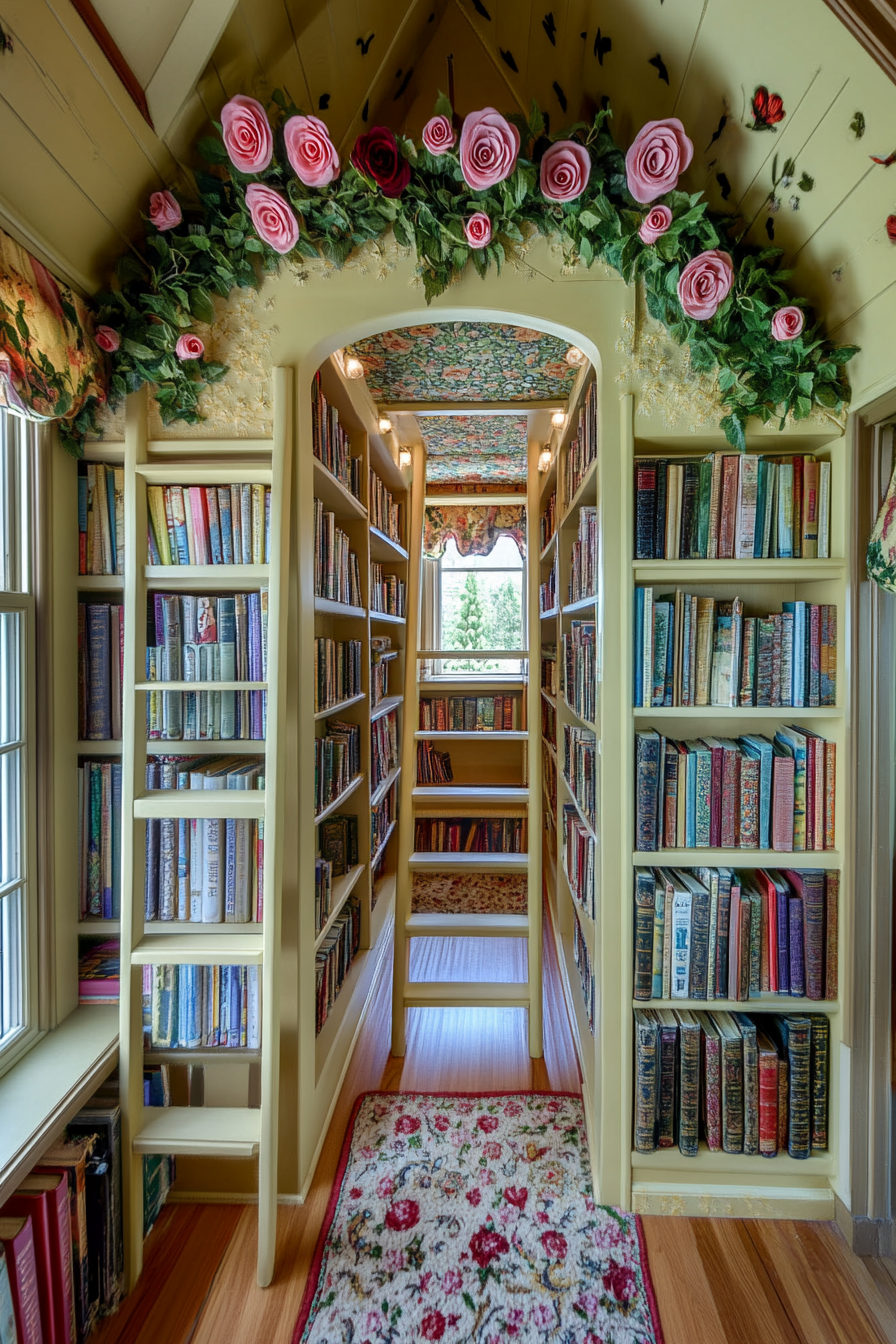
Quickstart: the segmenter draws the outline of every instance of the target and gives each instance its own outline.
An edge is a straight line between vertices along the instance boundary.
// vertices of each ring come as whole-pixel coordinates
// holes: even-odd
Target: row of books
[[[337,641],[330,638],[321,637],[315,639],[315,664],[314,711],[318,712],[332,707],[361,694],[362,662],[362,645],[360,640]]]
[[[357,607],[362,606],[360,574],[357,555],[351,548],[348,536],[336,526],[335,514],[325,510],[322,502],[315,497],[314,504],[314,592],[317,597]]]
[[[78,961],[79,1005],[110,1005],[118,1003],[120,995],[120,943],[118,939],[109,940],[85,937],[78,937]]]
[[[320,1033],[344,983],[360,945],[361,927],[361,907],[358,899],[350,898],[334,922],[315,958],[316,984],[316,1033]]]
[[[143,972],[144,1043],[151,1049],[241,1048],[258,1049],[261,1043],[261,979],[259,966],[231,965],[158,964],[145,966]]]
[[[270,528],[271,490],[263,484],[245,483],[226,486],[147,486],[148,529],[148,550],[150,563],[168,566],[200,565],[267,564],[270,560]]]
[[[121,804],[122,766],[120,761],[104,760],[100,761],[84,760],[78,767],[79,867],[79,917],[83,920],[89,917],[108,919],[119,918],[121,910]]]
[[[372,562],[370,582],[370,611],[401,617],[406,616],[406,585],[397,575],[384,573],[382,564]]]
[[[399,545],[402,545],[403,525],[403,504],[394,501],[392,494],[384,485],[375,472],[370,470],[368,510],[370,525],[389,537]]]
[[[676,1145],[684,1156],[697,1157],[701,1137],[709,1150],[773,1158],[785,1150],[791,1158],[802,1159],[828,1148],[828,1112],[830,1025],[826,1015],[756,1014],[678,1010],[635,1009],[636,1067],[634,1143],[637,1152],[648,1153]]]
[[[542,737],[556,749],[556,707],[541,696],[541,717]]]
[[[393,829],[398,817],[398,794],[396,784],[393,784],[387,791],[384,797],[371,811],[371,859],[374,873],[379,868],[385,856],[385,844]]]
[[[432,852],[525,853],[527,842],[527,823],[523,816],[490,816],[481,818],[465,817],[419,817],[415,819],[415,850],[419,852]]]
[[[147,735],[150,740],[217,741],[245,740],[262,741],[266,738],[267,690],[243,690],[237,691],[209,690],[185,692],[163,691],[161,687],[147,693]]]
[[[375,791],[383,781],[399,764],[397,711],[394,708],[371,723],[371,756],[370,775],[371,793]]]
[[[315,934],[319,934],[328,920],[331,911],[332,897],[332,866],[331,862],[318,856],[315,860]]]
[[[370,655],[371,659],[370,676],[370,697],[372,710],[389,696],[389,665],[398,658],[398,650],[391,649],[391,636],[370,636]]]
[[[781,725],[772,740],[761,734],[743,734],[736,740],[710,737],[680,742],[666,738],[652,728],[636,733],[636,850],[699,848],[771,849],[780,852],[834,849],[835,841],[836,745],[803,727]]]
[[[579,510],[577,540],[573,543],[568,591],[568,601],[573,603],[596,595],[598,578],[598,512],[595,506],[582,506]]]
[[[652,588],[636,588],[634,614],[634,702],[636,706],[804,707],[835,706],[837,688],[837,606],[799,601],[783,602],[781,612],[762,616],[745,616],[741,598],[724,601],[680,592],[657,599]]]
[[[336,800],[360,772],[361,760],[360,725],[334,719],[326,719],[326,735],[315,739],[315,812],[319,813]]]
[[[568,631],[563,633],[562,639],[564,686],[567,703],[574,713],[587,722],[595,722],[597,707],[597,651],[595,622],[573,620]]]
[[[544,615],[556,612],[558,605],[558,569],[556,555],[547,577],[539,586],[539,612]]]
[[[598,402],[596,380],[592,379],[584,398],[579,413],[575,438],[570,442],[566,458],[564,476],[564,509],[568,508],[597,454],[599,426]]]
[[[264,589],[212,596],[206,595],[152,593],[147,597],[147,676],[152,680],[221,681],[265,680],[267,655],[268,590]]]
[[[634,464],[635,504],[635,559],[694,559],[827,558],[830,554],[831,462],[818,460],[811,454],[776,456],[718,452],[706,456],[671,459],[636,457]]]
[[[521,700],[518,695],[475,696],[421,697],[419,704],[419,728],[426,731],[479,732],[518,730],[520,726]]]
[[[577,904],[592,921],[596,919],[596,848],[593,836],[583,823],[576,808],[571,804],[564,804],[562,820],[563,830],[563,863],[571,894]]]
[[[78,735],[81,740],[101,741],[122,738],[122,692],[124,661],[124,608],[121,604],[78,601]]]
[[[449,751],[439,750],[431,740],[419,740],[417,744],[417,785],[431,785],[453,783],[453,773]]]
[[[322,390],[319,370],[312,384],[312,450],[314,455],[356,498],[360,499],[363,466],[361,456],[351,456],[349,437],[339,422],[338,408],[329,404]]]
[[[832,870],[697,868],[692,870],[660,868],[635,870],[635,948],[634,993],[635,999],[742,1000],[768,993],[835,1001],[838,994],[838,945],[839,871]]]
[[[78,463],[78,483],[79,575],[119,575],[124,573],[124,468],[83,462]]]
[[[596,999],[596,987],[591,954],[577,914],[573,922],[573,948],[575,964],[579,972],[583,998],[590,1032],[594,1035]]]
[[[334,813],[322,821],[318,828],[318,844],[320,857],[330,864],[333,878],[342,877],[359,863],[358,817],[353,814]]]
[[[541,689],[552,697],[556,698],[557,692],[557,644],[542,644],[541,649],[541,660],[540,665]]]
[[[264,821],[244,818],[179,818],[147,818],[145,845],[144,918],[148,921],[182,921],[200,923],[247,923],[263,919],[264,887]],[[242,791],[264,789],[264,758],[236,757],[180,757],[148,759],[146,769],[146,789]]]
[[[556,532],[557,518],[557,502],[556,489],[551,494],[544,511],[540,517],[540,547],[542,554]]]
[[[596,759],[597,745],[595,732],[577,725],[565,724],[564,732],[563,772],[566,782],[593,831],[596,825]]]

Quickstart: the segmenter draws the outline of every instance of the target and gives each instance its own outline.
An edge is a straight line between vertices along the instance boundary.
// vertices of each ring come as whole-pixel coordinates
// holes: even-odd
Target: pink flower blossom
[[[106,325],[100,325],[95,332],[95,340],[100,349],[108,353],[112,353],[118,350],[120,345],[120,335],[118,331]]]
[[[531,1310],[531,1318],[535,1326],[545,1331],[554,1321],[554,1317],[549,1307],[544,1303],[536,1303]]]
[[[675,117],[664,121],[649,121],[639,132],[626,155],[626,172],[628,189],[635,200],[642,204],[650,203],[676,187],[680,173],[688,167],[693,155],[693,144],[686,134],[682,122]]]
[[[260,173],[269,166],[273,152],[273,140],[270,125],[263,107],[258,101],[245,95],[236,95],[227,102],[221,112],[222,130],[225,147],[234,166],[244,173]]]
[[[520,144],[519,131],[508,123],[502,115],[493,108],[488,107],[465,117],[460,142],[460,161],[463,176],[468,186],[477,191],[485,190],[510,176],[515,167]]]
[[[281,254],[289,253],[295,245],[299,235],[299,226],[294,213],[285,198],[278,192],[262,184],[254,183],[246,189],[246,201],[255,230],[259,238]]]
[[[600,1301],[598,1296],[592,1292],[582,1292],[577,1299],[574,1305],[579,1310],[588,1318],[592,1318],[596,1317],[600,1309]]]
[[[805,325],[805,315],[803,310],[794,305],[790,305],[778,309],[773,316],[771,323],[771,333],[773,338],[778,341],[791,341],[800,335]]]
[[[482,1153],[485,1158],[492,1161],[496,1161],[500,1158],[502,1151],[502,1144],[492,1141],[484,1144],[482,1148]]]
[[[492,225],[489,217],[485,212],[475,212],[466,219],[464,226],[465,235],[471,248],[478,249],[485,247],[490,243],[492,236]]]
[[[551,1229],[541,1235],[541,1242],[546,1255],[553,1260],[565,1260],[568,1248],[567,1239],[561,1234]]]
[[[204,344],[200,338],[194,334],[188,333],[180,336],[175,347],[175,355],[182,361],[202,358],[205,349]]]
[[[522,1113],[522,1108],[520,1104],[511,1100],[505,1103],[504,1108],[505,1115],[509,1117],[516,1117]]]
[[[284,126],[284,141],[288,160],[300,181],[307,186],[317,188],[327,186],[339,176],[340,169],[339,156],[329,136],[327,126],[317,117],[297,115],[288,119]]]
[[[560,203],[572,201],[582,194],[589,180],[591,168],[591,160],[588,148],[575,141],[567,140],[555,142],[545,152],[540,163],[540,188],[545,198]]]
[[[524,1312],[518,1308],[511,1308],[505,1312],[505,1321],[507,1325],[517,1327],[523,1324],[524,1318]]]
[[[408,1115],[402,1115],[396,1120],[394,1128],[396,1134],[406,1135],[410,1135],[416,1132],[420,1129],[420,1120],[416,1117]]]
[[[385,1266],[388,1271],[394,1273],[400,1273],[405,1267],[405,1251],[398,1249],[392,1249],[386,1252],[385,1261]]]
[[[668,231],[673,219],[672,211],[667,206],[657,205],[652,208],[644,220],[639,230],[639,236],[646,245],[652,245],[664,234]]]
[[[355,1186],[350,1191],[350,1198],[357,1200],[361,1199],[363,1194],[363,1190],[359,1187]]]
[[[484,1133],[493,1133],[498,1127],[499,1122],[497,1117],[486,1115],[479,1118],[477,1122],[478,1128]]]
[[[444,1133],[449,1127],[449,1121],[444,1115],[435,1116],[433,1123],[435,1127],[439,1132]]]
[[[376,1190],[377,1195],[383,1199],[390,1198],[394,1192],[395,1188],[394,1179],[390,1176],[383,1176],[377,1185]]]
[[[703,321],[711,319],[729,294],[734,278],[734,268],[730,255],[722,251],[716,249],[703,252],[689,262],[681,273],[678,284],[678,296],[685,314],[693,319]]]
[[[434,156],[441,156],[453,147],[457,142],[457,136],[449,118],[443,115],[438,115],[431,118],[423,129],[422,138],[425,148]]]
[[[152,193],[150,197],[149,217],[154,226],[161,231],[175,227],[182,222],[182,211],[176,199],[170,191],[165,190]]]
[[[463,1285],[463,1277],[459,1271],[455,1269],[449,1269],[444,1274],[442,1278],[441,1285],[443,1292],[450,1294],[460,1291]]]

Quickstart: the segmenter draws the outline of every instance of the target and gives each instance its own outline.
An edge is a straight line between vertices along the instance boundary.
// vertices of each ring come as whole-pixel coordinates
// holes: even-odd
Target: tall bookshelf
[[[362,1020],[392,945],[399,827],[400,755],[382,779],[373,778],[371,734],[388,715],[395,715],[399,752],[404,730],[403,695],[407,616],[375,610],[371,597],[371,565],[408,584],[408,486],[397,460],[397,441],[379,432],[377,411],[364,384],[347,380],[335,355],[319,369],[320,390],[348,435],[351,455],[361,460],[358,498],[314,455],[313,406],[302,398],[310,389],[300,389],[300,409],[309,411],[300,422],[295,488],[298,589],[297,641],[292,650],[298,672],[296,685],[298,737],[296,814],[290,819],[298,878],[297,978],[298,1080],[299,1095],[298,1176],[300,1190],[307,1190]],[[316,596],[314,582],[313,500],[320,499],[358,558],[362,601],[353,607]],[[361,769],[346,789],[321,812],[315,813],[314,737],[325,736],[327,719],[342,720],[360,727]],[[319,932],[315,926],[314,871],[322,823],[333,814],[357,817],[358,861],[343,877],[333,879],[330,913]],[[361,642],[361,691],[343,703],[314,711],[314,639]],[[317,1010],[317,958],[350,902],[360,906],[360,943],[320,1029]],[[371,506],[375,477],[402,509],[401,529],[396,537],[371,523]],[[388,663],[388,694],[374,704],[371,668],[372,640],[388,635],[395,658]],[[372,810],[387,806],[391,794],[394,814],[374,844]]]

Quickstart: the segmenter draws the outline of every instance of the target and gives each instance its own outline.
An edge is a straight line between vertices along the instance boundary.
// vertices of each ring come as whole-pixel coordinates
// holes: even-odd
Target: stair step
[[[203,1107],[153,1107],[144,1109],[142,1122],[133,1140],[133,1151],[139,1154],[163,1154],[187,1156],[254,1157],[258,1152],[261,1130],[261,1114],[260,1109]]]
[[[425,913],[410,914],[405,923],[406,934],[410,937],[450,937],[454,936],[477,937],[528,937],[529,923],[527,915],[508,913]]]
[[[409,866],[411,871],[475,872],[510,873],[526,873],[528,869],[528,853],[496,853],[466,852],[456,853],[434,852],[414,852],[411,856]]]
[[[487,805],[502,804],[524,804],[528,801],[529,791],[526,786],[479,786],[459,784],[447,785],[414,786],[413,797],[417,801],[434,802],[466,803],[475,802]]]
[[[527,982],[483,982],[406,982],[404,992],[404,1007],[455,1007],[459,1006],[486,1007],[529,1007],[529,987]]]

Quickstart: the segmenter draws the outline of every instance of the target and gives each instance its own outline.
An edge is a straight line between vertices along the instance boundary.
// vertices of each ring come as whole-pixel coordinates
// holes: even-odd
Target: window
[[[488,556],[460,556],[454,539],[449,541],[439,563],[440,648],[454,650],[509,650],[525,648],[525,566],[516,544],[509,536],[501,536]],[[517,674],[523,670],[520,659],[443,659],[440,670],[444,673],[464,672]]]
[[[36,663],[34,598],[32,588],[32,507],[37,428],[0,408],[0,1069],[6,1066],[28,1046],[37,1032],[37,886],[35,870],[35,785],[34,772]]]

